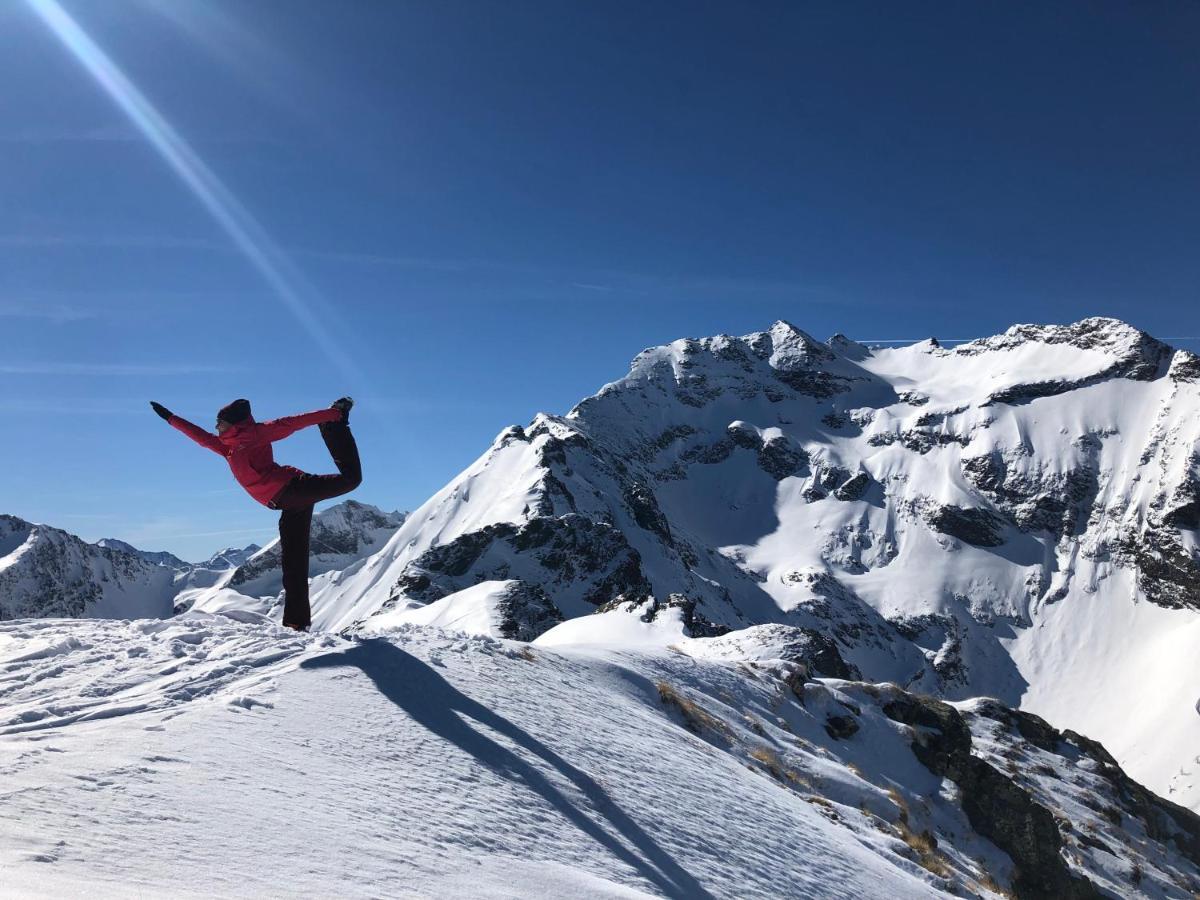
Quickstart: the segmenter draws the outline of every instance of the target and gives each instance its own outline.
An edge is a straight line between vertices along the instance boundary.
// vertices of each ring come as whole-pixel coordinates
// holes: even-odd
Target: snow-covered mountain
[[[225,548],[201,563],[188,563],[167,552],[142,550],[116,538],[105,538],[93,544],[57,528],[32,524],[11,516],[0,516],[0,618],[56,617],[65,616],[125,617],[165,616],[192,608],[215,610],[231,605],[256,610],[265,605],[255,598],[268,597],[272,602],[282,590],[278,540],[263,547]],[[346,567],[381,548],[403,522],[405,513],[385,511],[350,499],[314,515],[309,576],[315,578]]]
[[[1200,562],[1196,530],[1200,520],[1200,360],[1113,319],[1090,319],[1066,326],[1025,326],[950,349],[932,340],[897,349],[868,348],[838,336],[822,344],[784,321],[756,334],[679,341],[640,353],[628,374],[562,416],[538,415],[529,426],[507,428],[477,461],[410,516],[381,551],[313,582],[315,622],[324,629],[344,628],[381,614],[423,606],[485,581],[516,581],[544,593],[568,620],[606,610],[636,608],[647,629],[666,610],[679,609],[680,635],[700,636],[774,622],[806,629],[852,677],[891,682],[950,699],[990,695],[1102,740],[1137,778],[1193,807],[1200,805],[1200,779],[1190,775],[1200,736],[1195,706],[1200,674]]]
[[[190,564],[171,553],[164,551],[148,551],[142,550],[124,541],[114,538],[104,538],[95,542],[95,546],[116,550],[136,556],[148,562],[174,569],[184,569],[190,567]]]
[[[176,571],[115,546],[92,545],[60,529],[33,523],[8,515],[0,515],[0,619],[58,616],[84,616],[104,618],[133,618],[166,616],[171,613]]]
[[[245,563],[249,558],[262,549],[259,545],[253,543],[243,548],[237,548],[231,547],[220,550],[207,560],[196,565],[201,568],[220,571],[237,568]]]
[[[353,500],[346,500],[314,514],[310,532],[309,574],[315,591],[330,573],[342,571],[383,548],[405,520],[406,514],[401,512],[386,512],[374,506]],[[262,612],[270,610],[282,591],[281,553],[277,539],[254,552],[210,583],[193,585],[204,590],[182,590],[176,600],[176,610],[219,611],[232,606]]]

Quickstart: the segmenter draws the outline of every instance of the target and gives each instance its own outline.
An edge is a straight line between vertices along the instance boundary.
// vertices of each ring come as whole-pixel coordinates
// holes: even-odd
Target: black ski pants
[[[338,470],[338,474],[317,475],[305,473],[294,477],[268,505],[280,510],[279,531],[285,600],[283,624],[307,628],[312,623],[309,599],[309,549],[311,520],[315,503],[350,492],[362,481],[361,465],[357,445],[347,423],[322,423],[319,427],[323,439]]]

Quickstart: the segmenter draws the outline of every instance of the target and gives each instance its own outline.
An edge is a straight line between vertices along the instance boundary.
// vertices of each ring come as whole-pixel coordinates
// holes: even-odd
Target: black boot
[[[343,397],[331,403],[331,408],[339,409],[343,412],[342,424],[348,424],[350,411],[355,401],[350,397]]]

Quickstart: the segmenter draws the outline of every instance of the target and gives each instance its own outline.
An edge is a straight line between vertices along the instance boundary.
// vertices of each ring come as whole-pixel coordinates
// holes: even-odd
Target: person
[[[308,578],[310,527],[315,503],[347,493],[361,485],[362,473],[358,449],[348,423],[353,400],[343,396],[326,409],[259,423],[254,420],[248,399],[237,399],[217,412],[216,436],[151,400],[151,406],[166,422],[200,445],[225,457],[236,480],[253,498],[269,508],[280,511],[279,534],[285,600],[283,626],[305,632],[311,625]],[[271,445],[300,429],[317,424],[337,470],[337,474],[315,475],[275,462]]]

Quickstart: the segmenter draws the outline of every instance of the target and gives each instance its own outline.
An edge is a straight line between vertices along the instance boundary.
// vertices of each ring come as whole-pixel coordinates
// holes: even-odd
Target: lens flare
[[[333,365],[354,384],[366,383],[353,359],[331,337],[329,325],[319,319],[316,310],[322,305],[318,295],[260,224],[136,86],[56,0],[27,0],[27,4],[131,121],[223,229]]]

